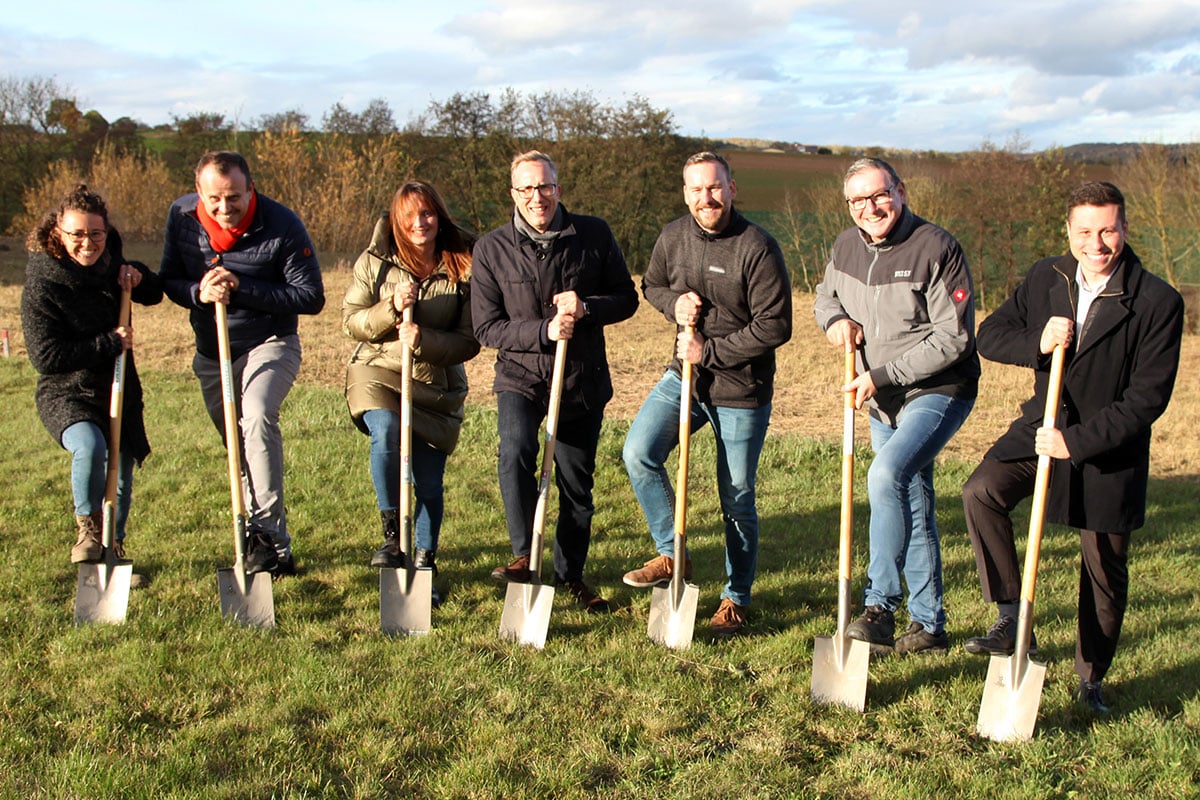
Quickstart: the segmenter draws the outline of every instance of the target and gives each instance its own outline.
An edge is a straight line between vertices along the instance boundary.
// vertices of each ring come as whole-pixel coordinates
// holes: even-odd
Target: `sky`
[[[299,109],[319,128],[322,116],[337,102],[355,113],[382,97],[402,127],[436,102],[460,93],[589,91],[603,103],[621,106],[637,95],[672,114],[678,133],[720,139],[740,137],[826,145],[956,151],[1017,142],[1031,150],[1089,142],[1200,142],[1200,0],[1078,1],[866,0],[850,3],[827,0],[382,0],[249,0],[227,5],[138,0],[80,3],[68,0],[43,8],[35,3],[11,4],[0,18],[0,78],[51,78],[76,97],[81,110],[95,109],[110,121],[126,115],[151,126],[200,112],[216,112],[249,128],[263,114]]]

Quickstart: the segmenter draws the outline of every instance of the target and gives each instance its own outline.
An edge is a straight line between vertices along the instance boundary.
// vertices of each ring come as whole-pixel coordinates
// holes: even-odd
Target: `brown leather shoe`
[[[103,548],[100,529],[101,521],[99,511],[88,515],[76,515],[77,531],[77,542],[71,547],[70,563],[99,563],[103,557]]]
[[[556,588],[565,588],[571,595],[577,604],[589,613],[608,613],[610,609],[609,602],[597,594],[582,581],[556,582]]]
[[[518,583],[530,583],[531,573],[529,568],[530,558],[527,554],[516,557],[509,565],[495,568],[491,573],[492,578],[499,581]]]
[[[627,585],[638,588],[647,588],[657,586],[665,586],[671,579],[673,572],[673,557],[660,554],[643,565],[643,567],[626,573],[623,577],[623,582]],[[688,557],[685,561],[684,580],[690,580],[692,573],[692,561]]]
[[[726,638],[738,633],[745,623],[747,615],[747,607],[739,605],[727,598],[722,598],[719,608],[711,620],[711,630],[714,635]]]

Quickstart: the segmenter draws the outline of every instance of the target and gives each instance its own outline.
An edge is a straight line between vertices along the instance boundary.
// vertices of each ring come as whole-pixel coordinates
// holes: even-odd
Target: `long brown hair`
[[[26,248],[28,252],[44,251],[54,258],[61,259],[66,255],[66,251],[56,230],[64,212],[69,210],[76,211],[89,215],[98,215],[104,220],[105,228],[110,229],[107,206],[100,195],[90,190],[86,184],[80,183],[60,199],[56,207],[48,211],[37,225],[28,235],[26,241]]]
[[[471,267],[471,246],[474,238],[454,222],[443,199],[432,185],[422,180],[409,180],[400,186],[394,194],[389,211],[391,227],[399,261],[410,269],[420,272],[423,268],[421,253],[408,239],[405,229],[405,220],[419,205],[424,204],[434,211],[438,219],[438,230],[435,241],[435,259],[439,258],[445,264],[451,283],[469,279]]]

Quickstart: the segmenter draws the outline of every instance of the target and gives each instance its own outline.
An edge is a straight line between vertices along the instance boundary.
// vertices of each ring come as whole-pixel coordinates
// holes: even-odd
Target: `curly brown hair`
[[[59,221],[65,211],[77,211],[85,214],[101,216],[106,229],[110,229],[107,206],[100,195],[90,190],[85,183],[79,183],[63,197],[55,208],[48,211],[39,223],[28,235],[26,241],[27,252],[43,251],[57,259],[65,257],[66,253],[61,240],[57,234]]]

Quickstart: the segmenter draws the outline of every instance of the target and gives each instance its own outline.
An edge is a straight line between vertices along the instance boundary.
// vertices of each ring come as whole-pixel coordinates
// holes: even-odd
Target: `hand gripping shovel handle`
[[[546,509],[549,494],[561,399],[568,341],[560,338],[556,345],[551,386],[545,430],[545,440],[538,494],[533,523],[530,558],[531,582],[540,583],[540,577]]]
[[[849,623],[851,603],[850,593],[853,519],[854,440],[855,420],[855,391],[849,390],[844,393],[840,525],[839,534],[838,596],[838,617],[837,630],[839,635],[844,634]],[[856,349],[853,340],[846,340],[844,360],[844,384],[850,384],[856,377]]]
[[[127,358],[127,351],[123,349],[115,359],[112,385],[110,393],[108,459],[104,499],[102,541],[103,546],[108,553],[113,546],[115,538],[115,509],[117,500],[119,477],[120,444],[122,429],[124,394]],[[128,328],[130,324],[131,312],[131,288],[123,288],[120,301],[118,325]]]
[[[1052,460],[1050,456],[1040,455],[1038,459],[1034,492],[1031,507],[1029,529],[1018,619],[1018,627],[1013,662],[1017,670],[1027,661],[1031,638],[1033,607]],[[1053,351],[1043,419],[1043,427],[1054,427],[1060,402],[1066,348],[1059,344]]]
[[[679,419],[679,446],[674,517],[674,540],[673,544],[674,560],[671,581],[672,596],[677,603],[683,594],[685,581],[686,547],[686,535],[688,479],[690,456],[691,403],[693,364],[685,359],[681,359],[681,389]],[[689,325],[684,327],[684,332],[690,335],[694,332],[694,327]]]
[[[245,502],[242,491],[240,438],[235,394],[226,305],[219,302],[215,304],[216,321],[221,377],[225,431],[231,499],[234,527],[235,559],[234,571],[240,582],[244,580],[244,544],[246,520]]]

